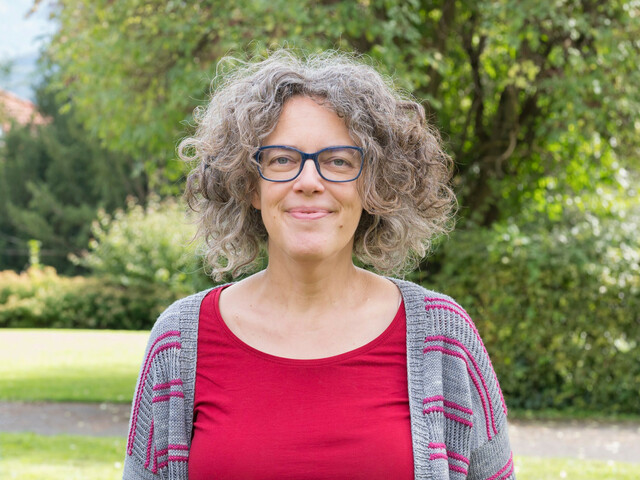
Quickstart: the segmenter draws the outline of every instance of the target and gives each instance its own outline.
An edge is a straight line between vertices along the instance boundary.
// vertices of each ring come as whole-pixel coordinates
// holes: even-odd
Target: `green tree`
[[[52,94],[41,88],[38,94],[38,103],[42,113],[51,120],[46,125],[14,127],[3,138],[3,144],[0,149],[0,254],[0,268],[23,269],[28,263],[28,240],[35,239],[42,242],[41,258],[44,263],[65,271],[73,268],[67,258],[70,253],[77,253],[88,244],[91,222],[96,216],[98,207],[110,211],[125,204],[125,199],[129,195],[144,199],[147,193],[145,172],[135,170],[135,164],[129,157],[102,149],[93,138],[89,136],[71,114],[61,114]]]
[[[553,5],[535,0],[446,0],[272,1],[188,2],[149,0],[97,1],[61,0],[55,15],[61,26],[47,53],[57,70],[57,83],[85,125],[109,147],[146,159],[145,166],[156,185],[175,186],[182,170],[175,158],[174,145],[188,128],[180,126],[195,106],[204,103],[217,60],[229,52],[242,58],[284,43],[311,51],[334,47],[368,54],[403,87],[423,101],[444,133],[457,163],[457,181],[465,216],[482,226],[521,211],[524,204],[556,216],[560,198],[569,198],[601,182],[614,184],[621,168],[640,153],[640,91],[636,88],[640,75],[635,63],[640,35],[640,6],[636,0],[556,0]]]

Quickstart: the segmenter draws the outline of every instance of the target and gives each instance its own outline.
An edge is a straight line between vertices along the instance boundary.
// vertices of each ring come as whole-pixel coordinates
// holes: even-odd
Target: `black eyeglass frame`
[[[310,153],[304,152],[293,147],[282,145],[270,145],[266,146],[260,147],[254,155],[253,158],[257,165],[260,177],[267,181],[281,183],[289,182],[295,180],[301,173],[307,160],[313,160],[316,170],[322,179],[335,183],[345,183],[354,181],[358,179],[362,172],[364,161],[364,152],[362,148],[355,146],[333,146],[322,149],[314,153]],[[326,151],[336,149],[349,149],[359,151],[361,158],[360,168],[357,174],[354,178],[347,180],[334,180],[327,178],[322,174],[318,159],[320,154]],[[294,151],[300,154],[302,158],[299,171],[292,178],[285,180],[276,180],[267,178],[263,175],[260,163],[260,154],[265,150],[276,148],[284,149]]]

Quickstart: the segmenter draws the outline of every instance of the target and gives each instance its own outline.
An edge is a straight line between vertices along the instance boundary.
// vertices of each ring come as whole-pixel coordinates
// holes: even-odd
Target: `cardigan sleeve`
[[[508,435],[507,410],[494,369],[491,365],[488,354],[484,353],[474,361],[478,366],[479,372],[476,378],[479,388],[475,386],[473,379],[470,375],[470,382],[473,386],[474,418],[476,426],[472,431],[470,442],[471,449],[468,480],[515,480],[515,471],[512,453]],[[478,343],[482,343],[478,336]]]
[[[431,458],[438,459],[447,456],[449,473],[460,473],[470,480],[515,480],[514,467],[507,426],[507,410],[497,377],[486,349],[475,325],[465,310],[449,297],[429,291],[425,299],[425,308],[430,318],[423,349],[427,361],[436,366],[442,373],[442,383],[425,401],[425,412],[430,416],[441,414],[444,418],[444,434],[446,454],[435,449]]]
[[[472,429],[470,441],[470,461],[468,479],[497,480],[515,480],[515,472],[512,453],[508,436],[507,413],[507,407],[494,369],[487,351],[475,326],[466,313],[462,311],[468,327],[468,334],[466,350],[470,352],[468,364],[469,385],[472,397],[474,415],[473,420],[476,427]]]
[[[180,352],[182,345],[181,333],[179,327],[179,304],[175,303],[159,317],[151,332],[137,382],[132,405],[124,466],[123,480],[145,480],[171,478],[186,478],[188,451],[188,445],[186,429],[183,384],[180,374]]]

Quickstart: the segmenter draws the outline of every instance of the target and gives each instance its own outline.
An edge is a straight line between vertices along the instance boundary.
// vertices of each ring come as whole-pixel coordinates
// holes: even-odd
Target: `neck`
[[[368,277],[364,271],[353,265],[350,256],[346,259],[323,260],[318,262],[281,261],[270,256],[269,264],[265,270],[258,275],[259,279],[255,292],[262,297],[262,301],[274,306],[284,307],[291,315],[311,321],[316,318],[321,318],[326,312],[336,308],[343,308],[350,302],[356,302],[366,289],[365,284]]]

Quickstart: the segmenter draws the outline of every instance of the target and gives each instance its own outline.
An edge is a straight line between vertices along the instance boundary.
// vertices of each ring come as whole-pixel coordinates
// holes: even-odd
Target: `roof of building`
[[[9,130],[13,121],[20,125],[25,125],[31,123],[37,125],[45,124],[49,121],[38,112],[36,105],[30,101],[19,97],[8,91],[0,89],[0,128],[5,132]]]

